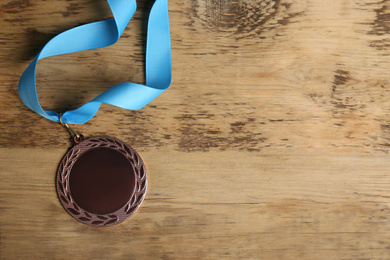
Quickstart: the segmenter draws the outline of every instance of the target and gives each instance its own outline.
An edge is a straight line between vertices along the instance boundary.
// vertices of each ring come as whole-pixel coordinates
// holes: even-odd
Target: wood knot
[[[194,14],[194,20],[196,23],[200,23],[209,30],[216,30],[222,32],[226,32],[235,35],[239,38],[258,35],[261,31],[274,28],[278,25],[285,25],[288,18],[292,16],[287,12],[291,4],[291,3],[281,0],[208,0],[204,1],[196,1],[193,6]]]

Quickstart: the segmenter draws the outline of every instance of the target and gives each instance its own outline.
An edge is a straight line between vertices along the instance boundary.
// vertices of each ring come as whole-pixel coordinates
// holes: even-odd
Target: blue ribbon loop
[[[170,36],[167,0],[155,0],[149,15],[147,35],[146,56],[145,66],[146,72],[146,85],[128,82],[120,83],[112,87],[82,106],[74,110],[65,112],[61,117],[63,123],[74,124],[82,124],[88,121],[96,114],[102,103],[108,104],[131,110],[141,109],[164,91],[170,86],[172,74]],[[56,112],[42,109],[37,96],[35,75],[38,60],[52,56],[105,47],[109,46],[117,42],[130,21],[136,10],[136,0],[107,0],[112,12],[114,19],[90,23],[73,28],[62,33],[51,39],[29,65],[22,75],[19,82],[19,94],[21,99],[25,105],[40,115],[52,121],[59,122],[59,114]]]

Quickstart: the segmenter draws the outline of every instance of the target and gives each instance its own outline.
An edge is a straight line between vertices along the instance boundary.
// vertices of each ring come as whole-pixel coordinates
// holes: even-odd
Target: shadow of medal
[[[114,138],[106,137],[94,137],[76,143],[66,154],[62,160],[58,169],[56,180],[57,193],[61,203],[67,212],[72,216],[83,223],[94,226],[109,226],[119,224],[135,213],[143,201],[147,190],[147,176],[145,166],[140,156],[134,149],[123,142]]]

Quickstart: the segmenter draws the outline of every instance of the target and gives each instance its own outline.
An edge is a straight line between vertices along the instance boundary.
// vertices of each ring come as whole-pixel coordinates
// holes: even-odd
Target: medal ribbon
[[[149,15],[147,34],[146,55],[145,65],[146,85],[128,82],[120,83],[112,87],[82,106],[74,110],[65,112],[61,117],[62,123],[75,124],[82,124],[88,121],[96,114],[99,109],[101,104],[104,103],[127,109],[135,110],[140,109],[146,105],[168,88],[171,82],[171,59],[170,36],[167,0],[155,0]],[[113,15],[113,19],[95,22],[79,26],[66,31],[52,38],[43,48],[30,64],[21,76],[19,83],[19,94],[21,99],[25,105],[40,115],[55,122],[59,122],[59,114],[53,111],[43,110],[39,102],[36,89],[36,68],[38,60],[48,57],[92,49],[106,47],[116,43],[127,26],[136,10],[136,0],[107,0]]]

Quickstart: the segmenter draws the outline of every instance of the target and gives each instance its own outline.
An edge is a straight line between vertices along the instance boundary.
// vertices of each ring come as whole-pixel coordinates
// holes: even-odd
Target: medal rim
[[[115,225],[124,221],[133,215],[140,207],[145,197],[147,189],[147,174],[145,165],[141,157],[133,148],[122,141],[111,137],[93,137],[84,140],[81,142],[73,146],[64,156],[57,171],[56,180],[56,188],[58,197],[63,207],[72,217],[85,224],[93,226],[103,227]],[[109,213],[101,214],[92,213],[79,206],[73,199],[69,185],[70,183],[69,179],[73,166],[80,157],[87,152],[93,149],[97,149],[99,148],[107,148],[115,150],[121,153],[129,162],[134,170],[135,180],[135,186],[131,196],[125,204],[119,209]]]

